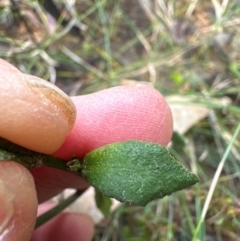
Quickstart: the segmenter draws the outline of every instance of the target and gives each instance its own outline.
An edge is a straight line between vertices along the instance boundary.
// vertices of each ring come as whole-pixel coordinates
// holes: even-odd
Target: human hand
[[[158,91],[147,85],[116,87],[92,94],[72,98],[73,104],[51,88],[41,88],[37,85],[30,82],[39,79],[32,76],[24,75],[11,65],[0,59],[1,76],[0,81],[0,116],[0,136],[33,150],[49,154],[53,153],[57,157],[68,160],[74,155],[80,158],[90,151],[104,145],[119,141],[138,140],[153,142],[165,145],[169,142],[172,132],[172,118],[170,110],[163,98]],[[14,162],[5,161],[0,163],[0,241],[28,241],[31,237],[35,222],[38,204],[44,202],[67,188],[85,189],[89,186],[82,178],[63,171],[43,166],[30,171],[19,164]],[[93,225],[90,219],[84,215],[68,213],[62,213],[49,222],[33,232],[32,241],[64,240],[68,239],[72,241],[78,240],[85,241],[91,240],[93,233]],[[41,211],[46,209],[52,204],[46,203],[41,205]],[[77,111],[76,121],[74,121],[75,107]],[[43,81],[44,85],[48,83]]]

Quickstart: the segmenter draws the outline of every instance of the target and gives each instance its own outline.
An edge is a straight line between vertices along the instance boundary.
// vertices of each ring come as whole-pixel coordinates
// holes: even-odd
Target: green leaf
[[[173,158],[165,147],[152,143],[136,141],[129,141],[127,142],[111,144],[95,150],[87,154],[84,158],[82,165],[82,175],[88,182],[105,195],[109,197],[115,198],[120,201],[129,203],[141,206],[145,206],[149,202],[155,199],[161,198],[174,192],[190,186],[198,182],[198,178],[194,174],[190,172],[180,163]]]
[[[96,189],[95,190],[95,199],[97,207],[99,208],[105,217],[108,217],[110,214],[110,208],[112,204],[112,202],[110,198],[104,195]]]

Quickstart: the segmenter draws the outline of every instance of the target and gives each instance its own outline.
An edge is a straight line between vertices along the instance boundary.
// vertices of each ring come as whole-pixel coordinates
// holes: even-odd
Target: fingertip
[[[73,154],[81,157],[90,151],[99,147],[115,142],[120,142],[130,140],[138,140],[158,143],[162,145],[167,145],[171,138],[172,134],[173,124],[171,111],[163,96],[155,89],[147,85],[141,85],[137,86],[121,86],[104,90],[90,95],[75,97],[72,99],[77,109],[77,118],[73,129],[68,136],[61,148],[57,151],[56,155],[69,160]]]
[[[32,241],[64,241],[68,240],[75,241],[91,241],[93,237],[94,233],[94,226],[93,222],[89,216],[84,214],[64,212],[57,216],[53,219],[36,230],[34,232],[32,237]]]
[[[3,73],[0,77],[0,97],[0,136],[26,148],[40,152],[50,154],[59,148],[72,128],[76,117],[76,110],[71,100],[68,96],[55,86],[42,79],[29,75],[23,74],[16,68],[4,60],[0,59],[0,72]]]
[[[0,240],[7,241],[22,241],[29,240],[35,224],[36,215],[37,211],[37,199],[36,195],[34,182],[32,176],[26,168],[16,162],[5,161],[0,163],[0,181],[1,185],[0,190],[0,216]]]

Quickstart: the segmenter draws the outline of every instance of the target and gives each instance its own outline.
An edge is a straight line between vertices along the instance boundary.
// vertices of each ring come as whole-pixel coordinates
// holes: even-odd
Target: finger
[[[26,169],[21,165],[17,163],[8,161],[0,162],[0,241],[25,241],[30,239],[35,223],[36,216],[37,210],[37,200],[34,182],[32,176],[27,169]]]
[[[5,61],[0,59],[0,70],[1,74],[0,81],[1,88],[0,89],[0,136],[20,145],[33,150],[45,153],[51,153],[57,150],[62,143],[74,124],[76,111],[74,106],[70,98],[56,87],[45,81],[36,77],[24,74],[10,64]]]
[[[58,215],[51,220],[34,231],[31,241],[64,241],[68,240],[75,241],[91,241],[94,233],[94,227],[93,222],[88,215],[73,213],[65,212]],[[54,206],[52,203],[45,203],[39,206],[38,214],[42,214]]]
[[[159,92],[152,88],[146,85],[137,87],[129,86],[112,88],[89,95],[72,98],[77,108],[77,118],[73,130],[71,131],[63,145],[56,154],[59,158],[71,159],[74,154],[81,157],[88,152],[94,149],[107,144],[119,141],[132,140],[132,139],[153,142],[166,145],[170,140],[172,133],[172,116],[169,107]],[[81,189],[87,186],[83,179],[73,175],[58,170],[54,170],[46,167],[42,167],[32,171],[35,179],[38,196],[40,202],[44,201],[65,188],[69,187]]]
[[[129,140],[139,140],[152,142],[166,145],[170,140],[172,133],[172,117],[170,109],[166,102],[160,93],[152,87],[145,85],[138,86],[124,86],[112,88],[89,95],[72,98],[77,108],[77,115],[76,122],[73,129],[62,146],[57,152],[56,155],[69,160],[73,154],[81,157],[90,151],[107,144]]]
[[[83,190],[90,186],[89,185],[84,179],[74,174],[73,174],[63,171],[57,169],[51,168],[44,166],[42,166],[42,167],[31,170],[32,175],[34,176],[38,198],[39,203],[45,202],[46,201],[60,193],[65,189],[70,187],[73,188]]]

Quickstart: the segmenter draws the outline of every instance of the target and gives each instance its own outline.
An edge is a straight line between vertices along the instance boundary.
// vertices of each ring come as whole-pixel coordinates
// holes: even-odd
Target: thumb
[[[34,228],[37,210],[37,200],[34,182],[32,176],[28,170],[21,165],[14,162],[4,161],[0,163],[0,229],[0,241],[23,241],[30,240],[31,234]]]

